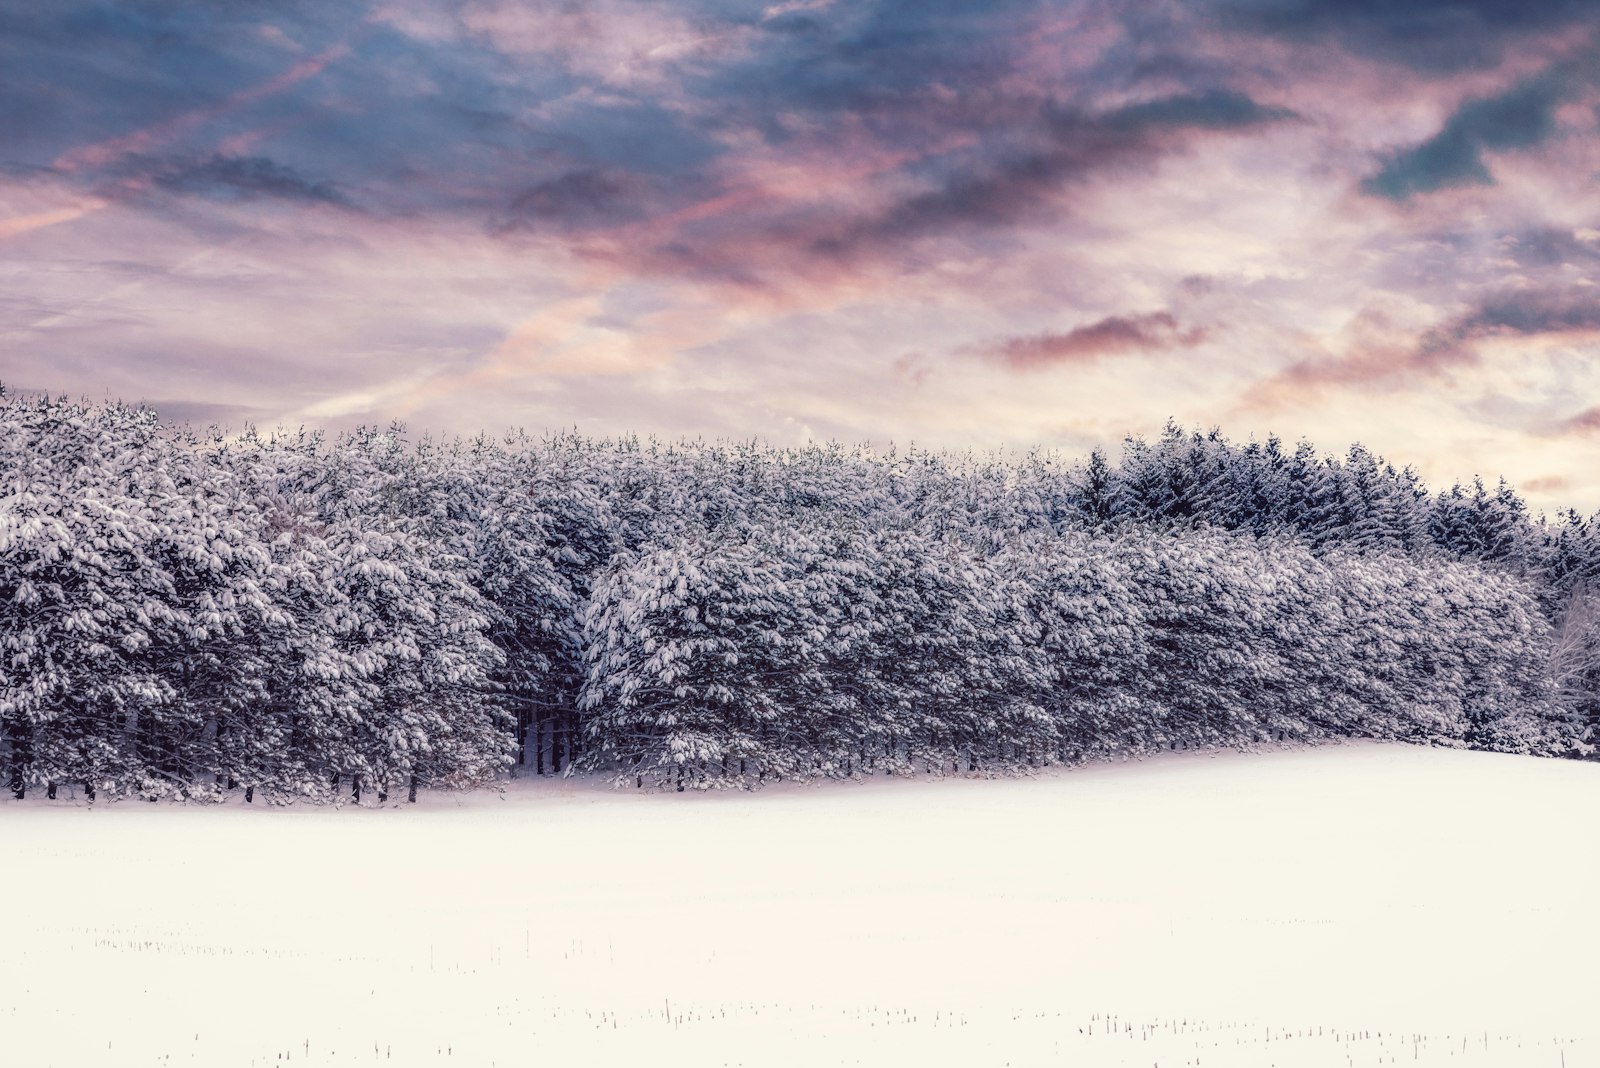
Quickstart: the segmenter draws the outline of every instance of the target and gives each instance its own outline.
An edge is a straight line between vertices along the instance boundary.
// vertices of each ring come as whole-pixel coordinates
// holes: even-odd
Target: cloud
[[[901,136],[916,140],[926,131],[922,117],[941,124],[964,106],[994,104],[1008,92],[1006,77],[1039,5],[1017,0],[939,0],[927,3],[889,2],[837,5],[818,17],[777,16],[763,21],[745,59],[711,75],[704,87],[715,97],[739,105],[751,115],[797,113],[813,117],[855,115],[870,123],[902,120]]]
[[[392,0],[352,27],[337,4],[322,23],[310,7],[273,11],[274,34],[227,25],[228,49],[205,49],[205,20],[173,14],[146,32],[173,40],[178,53],[207,52],[206,84],[179,107],[146,91],[108,92],[75,75],[90,96],[126,100],[139,119],[111,134],[46,155],[79,194],[129,202],[149,187],[243,207],[256,200],[349,206],[398,221],[465,221],[518,246],[549,238],[624,271],[742,288],[803,289],[831,276],[846,285],[861,270],[916,271],[923,239],[951,237],[974,246],[992,233],[1056,216],[1063,191],[1096,175],[1150,166],[1208,136],[1265,127],[1293,114],[1232,88],[1120,85],[1106,99],[1067,70],[1036,57],[1035,32],[1062,17],[1093,23],[1095,10],[1027,0],[776,4],[764,13],[741,13],[714,3],[572,2],[534,10],[498,0],[469,0],[446,14],[406,0]],[[306,49],[285,66],[282,38]],[[82,130],[91,107],[59,127]],[[812,187],[791,179],[808,170],[822,179]],[[164,210],[146,197],[140,210]]]
[[[1497,338],[1582,337],[1600,331],[1600,303],[1579,290],[1504,292],[1483,297],[1475,308],[1409,338],[1380,329],[1338,357],[1301,359],[1254,387],[1247,399],[1257,405],[1277,406],[1327,387],[1386,388],[1405,380],[1430,380],[1480,363],[1477,343]]]
[[[613,225],[639,217],[648,209],[640,197],[641,183],[625,172],[609,171],[593,166],[573,169],[529,187],[513,197],[503,216],[492,224],[491,229],[498,234],[513,230],[566,230]]]
[[[820,253],[843,258],[882,241],[901,240],[963,228],[1004,226],[1024,221],[1047,207],[1062,188],[1093,176],[1137,166],[1150,166],[1164,154],[1181,151],[1189,138],[1206,132],[1237,131],[1279,122],[1295,117],[1288,109],[1262,105],[1242,94],[1221,90],[1198,94],[1174,95],[1097,113],[1062,107],[1050,108],[1030,131],[1037,147],[992,162],[983,158],[969,168],[960,168],[934,189],[907,197],[883,212],[850,223],[838,233],[819,236],[812,247]]]
[[[626,0],[586,0],[553,4],[529,4],[496,0],[471,0],[460,9],[461,24],[506,54],[552,58],[591,81],[623,89],[658,89],[669,85],[678,69],[720,60],[742,49],[750,31],[742,21],[698,16],[684,5]]]
[[[331,64],[350,55],[351,47],[342,41],[302,61],[257,84],[233,93],[218,103],[192,109],[142,128],[107,140],[78,146],[58,156],[53,164],[59,171],[74,172],[101,168],[130,156],[145,154],[162,145],[190,135],[201,127],[250,105],[258,103],[319,75]]]
[[[0,218],[0,240],[26,233],[46,227],[76,220],[104,206],[104,201],[92,200],[88,202],[67,207]]]
[[[1555,474],[1523,479],[1519,482],[1519,489],[1525,493],[1540,494],[1544,495],[1567,491],[1573,488],[1574,480],[1564,475]]]
[[[1213,8],[1222,25],[1309,44],[1333,41],[1351,51],[1435,75],[1494,67],[1502,61],[1508,48],[1530,38],[1595,24],[1597,6],[1590,0],[1362,0],[1217,0]]]
[[[1552,227],[1534,227],[1514,236],[1512,251],[1517,263],[1529,266],[1546,267],[1600,263],[1600,235],[1592,231],[1576,231],[1570,228]]]
[[[1296,113],[1286,108],[1262,105],[1243,93],[1220,89],[1213,89],[1200,93],[1173,95],[1121,108],[1104,115],[1104,123],[1110,129],[1136,133],[1153,130],[1234,130],[1296,118]]]
[[[1493,184],[1493,178],[1482,156],[1484,151],[1528,150],[1537,147],[1557,133],[1555,110],[1571,93],[1574,87],[1561,78],[1545,74],[1522,83],[1501,94],[1467,101],[1459,107],[1439,132],[1427,140],[1390,157],[1378,172],[1362,182],[1361,190],[1369,195],[1400,202],[1419,194],[1463,186]]]
[[[293,201],[350,207],[351,203],[342,191],[331,182],[306,178],[295,170],[266,157],[256,156],[229,156],[215,154],[207,158],[198,160],[156,162],[150,168],[150,177],[155,185],[169,192],[200,195],[219,200],[235,200],[268,197]]]
[[[1013,370],[1034,370],[1052,366],[1093,362],[1105,356],[1193,347],[1206,340],[1206,332],[1201,328],[1181,329],[1172,313],[1162,312],[1108,317],[1063,333],[1049,332],[1009,338],[979,346],[968,351]]]
[[[1580,290],[1549,292],[1515,292],[1488,297],[1476,309],[1426,333],[1410,361],[1414,366],[1423,367],[1468,362],[1476,358],[1471,347],[1474,342],[1499,337],[1582,335],[1600,331],[1600,300]]]
[[[1553,431],[1559,435],[1567,435],[1590,436],[1600,433],[1600,406],[1588,408],[1557,423]]]

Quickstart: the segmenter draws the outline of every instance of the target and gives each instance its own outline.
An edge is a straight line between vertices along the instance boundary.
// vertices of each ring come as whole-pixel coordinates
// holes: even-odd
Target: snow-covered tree
[[[1592,589],[1600,584],[1600,535],[1576,512],[1534,522],[1508,485],[1457,487],[1430,500],[1417,477],[1357,445],[1338,458],[1167,426],[1153,445],[1131,437],[1117,466],[1097,450],[1078,466],[1039,450],[1019,457],[889,449],[544,437],[410,442],[398,428],[341,434],[187,432],[142,409],[0,394],[0,758],[11,793],[78,783],[98,796],[217,798],[236,787],[277,800],[490,781],[518,757],[557,772],[574,760],[635,779],[699,785],[912,769],[985,770],[1154,748],[1352,734],[1540,753],[1581,751],[1600,712]]]
[[[770,773],[793,773],[806,746],[819,742],[815,724],[826,707],[823,675],[828,633],[803,585],[807,548],[786,537],[745,537],[732,530],[687,537],[674,547],[624,551],[598,581],[583,619],[588,672],[581,700],[594,765],[613,765],[642,780],[697,786]]]

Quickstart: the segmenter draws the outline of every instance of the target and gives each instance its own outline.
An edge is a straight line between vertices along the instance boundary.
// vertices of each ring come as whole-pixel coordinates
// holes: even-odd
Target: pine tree
[[[1081,529],[1094,530],[1107,530],[1126,512],[1125,492],[1120,479],[1111,466],[1103,450],[1095,448],[1084,465],[1072,476],[1073,494],[1070,516]]]

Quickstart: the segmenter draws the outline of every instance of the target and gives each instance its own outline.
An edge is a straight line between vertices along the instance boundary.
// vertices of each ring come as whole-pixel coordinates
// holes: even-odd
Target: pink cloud
[[[0,240],[20,235],[38,229],[78,219],[104,206],[104,201],[94,199],[72,206],[0,219]]]
[[[1547,494],[1563,492],[1572,488],[1574,484],[1571,478],[1561,475],[1545,475],[1522,480],[1519,485],[1519,489],[1525,493],[1540,494]]]
[[[1194,347],[1206,341],[1206,331],[1201,328],[1181,329],[1172,313],[1163,311],[1129,316],[1111,316],[1065,332],[1049,332],[1009,338],[976,347],[972,352],[1014,370],[1033,370],[1058,365],[1094,362],[1106,356]]]
[[[1568,293],[1538,291],[1488,295],[1480,299],[1476,307],[1416,334],[1392,327],[1379,314],[1368,312],[1358,317],[1356,340],[1341,354],[1297,360],[1253,388],[1246,397],[1246,406],[1272,408],[1296,402],[1327,387],[1346,387],[1358,390],[1388,388],[1403,382],[1430,382],[1481,364],[1480,343],[1496,339],[1559,338],[1581,341],[1600,335],[1600,304]]]
[[[1600,433],[1600,406],[1594,406],[1586,409],[1558,423],[1555,428],[1555,433],[1588,437]]]

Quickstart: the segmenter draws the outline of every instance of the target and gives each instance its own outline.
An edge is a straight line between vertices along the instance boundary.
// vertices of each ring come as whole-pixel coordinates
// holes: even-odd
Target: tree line
[[[398,427],[340,434],[193,431],[139,407],[0,393],[0,765],[13,795],[71,787],[92,798],[384,799],[419,787],[486,785],[520,762],[536,773],[599,769],[630,783],[688,788],[882,772],[1001,770],[1167,748],[1358,735],[1547,755],[1587,755],[1600,687],[1600,620],[1588,592],[1600,568],[1595,519],[1533,517],[1509,486],[1475,483],[1436,494],[1357,445],[1344,457],[1168,427],[1156,441],[1127,440],[1120,457],[990,456],[845,447],[586,439],[573,434],[411,442]]]

